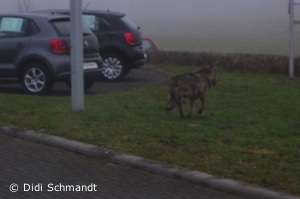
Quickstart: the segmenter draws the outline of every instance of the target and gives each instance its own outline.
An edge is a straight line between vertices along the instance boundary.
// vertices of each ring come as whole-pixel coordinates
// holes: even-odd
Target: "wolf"
[[[200,109],[199,107],[198,113],[200,114],[205,108],[205,102],[206,94],[208,90],[213,84],[214,87],[217,83],[217,73],[215,67],[211,65],[212,66],[203,66],[198,72],[194,73],[189,73],[183,74],[176,76],[171,79],[169,91],[170,93],[170,98],[166,106],[166,110],[169,111],[173,109],[174,107],[178,106],[179,113],[181,118],[184,118],[185,116],[182,109],[182,104],[188,101],[190,102],[190,112],[187,117],[193,117],[195,107],[194,106],[196,98],[201,98],[202,105]]]

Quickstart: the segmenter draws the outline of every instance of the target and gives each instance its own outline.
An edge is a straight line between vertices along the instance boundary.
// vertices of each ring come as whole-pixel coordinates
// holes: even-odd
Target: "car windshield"
[[[65,37],[70,36],[71,29],[71,25],[70,21],[63,20],[63,21],[61,20],[59,21],[52,21],[51,23],[54,27],[60,36]],[[90,30],[87,27],[83,26],[83,34],[86,35],[92,34]]]

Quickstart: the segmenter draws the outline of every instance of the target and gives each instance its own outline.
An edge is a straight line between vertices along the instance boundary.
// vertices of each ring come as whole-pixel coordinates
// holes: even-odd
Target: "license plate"
[[[85,70],[92,69],[98,69],[98,67],[97,63],[93,62],[86,62],[88,63],[84,63],[83,69]]]

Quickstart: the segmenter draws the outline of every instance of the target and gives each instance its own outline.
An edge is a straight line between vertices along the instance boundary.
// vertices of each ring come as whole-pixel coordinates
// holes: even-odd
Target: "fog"
[[[155,41],[160,49],[167,50],[202,51],[256,53],[288,55],[289,27],[288,0],[162,0],[83,0],[83,7],[91,9],[111,10],[123,12],[141,27],[143,35],[150,37]],[[31,0],[32,8],[37,9],[62,8],[69,8],[69,0]],[[16,0],[1,0],[8,2],[0,7],[0,12],[17,11]],[[300,54],[300,49],[297,44],[300,40],[298,38],[296,45],[296,54]],[[296,17],[300,16],[300,8],[296,9]],[[295,32],[298,33],[298,27]]]

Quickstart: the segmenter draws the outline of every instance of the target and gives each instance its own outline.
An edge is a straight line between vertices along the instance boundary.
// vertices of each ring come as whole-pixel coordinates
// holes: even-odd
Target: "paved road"
[[[232,196],[222,192],[208,189],[204,187],[187,182],[165,177],[150,173],[109,163],[101,160],[92,158],[55,148],[11,137],[0,133],[0,197],[4,199],[18,198],[19,199],[28,199],[41,198],[46,199],[51,198],[86,198],[98,198],[109,199],[113,198],[120,199],[142,199],[146,198],[161,199],[175,199],[180,198],[189,199],[246,199],[240,197]],[[63,191],[72,189],[65,185],[73,185],[75,189],[85,184],[87,191]],[[14,183],[18,185],[19,191],[15,193],[10,192],[10,185]],[[11,187],[15,189],[16,185]]]

